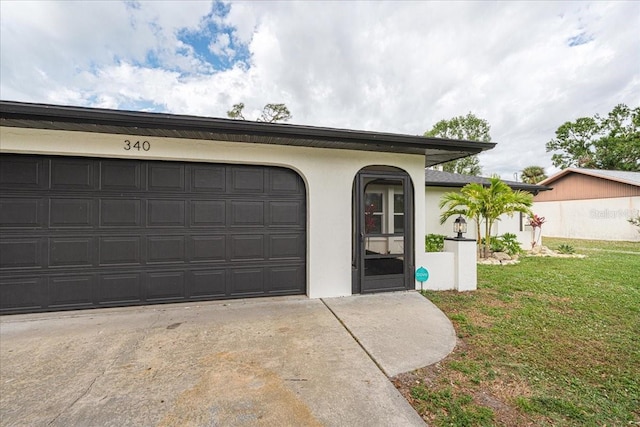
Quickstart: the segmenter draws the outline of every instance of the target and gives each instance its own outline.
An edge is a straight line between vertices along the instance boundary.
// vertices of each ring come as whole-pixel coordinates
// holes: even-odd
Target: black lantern
[[[455,234],[456,232],[457,234],[457,238],[460,239],[463,237],[462,234],[467,232],[467,224],[463,217],[460,215],[459,217],[455,219],[453,229]]]

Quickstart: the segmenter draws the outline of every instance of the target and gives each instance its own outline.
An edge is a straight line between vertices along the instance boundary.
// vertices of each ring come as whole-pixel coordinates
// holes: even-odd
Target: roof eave
[[[276,123],[271,123],[158,113],[127,111],[16,102],[12,101],[0,101],[2,126],[32,128],[157,136],[271,144],[388,152],[426,155],[426,167],[479,153],[493,148],[495,144],[407,135]]]

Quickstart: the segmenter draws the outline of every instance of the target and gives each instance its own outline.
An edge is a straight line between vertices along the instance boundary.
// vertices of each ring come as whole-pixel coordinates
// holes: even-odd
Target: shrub
[[[576,251],[575,250],[572,245],[566,244],[560,244],[557,249],[558,252],[562,254],[572,254]]]
[[[495,236],[491,236],[490,239],[489,243],[490,251],[493,252],[503,252],[505,248],[504,247],[503,243],[500,238]],[[486,243],[486,238],[483,237],[481,240],[481,244],[483,247]]]
[[[491,252],[505,252],[510,255],[514,255],[518,254],[522,252],[521,246],[517,239],[516,235],[512,233],[506,233],[500,236],[491,236],[489,244]],[[485,243],[485,238],[481,238],[481,244],[484,245]]]
[[[512,256],[521,253],[522,249],[520,244],[515,233],[504,233],[500,238],[504,247],[504,251],[508,254]]]
[[[435,234],[429,234],[425,236],[425,252],[442,252],[444,248],[444,243],[445,235]]]

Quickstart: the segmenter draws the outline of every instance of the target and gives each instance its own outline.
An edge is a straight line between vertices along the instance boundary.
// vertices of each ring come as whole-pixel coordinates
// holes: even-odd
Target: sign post
[[[429,276],[429,273],[427,269],[421,266],[416,270],[415,275],[416,281],[417,279],[420,283],[421,287],[421,293],[423,290],[423,283],[428,280]]]

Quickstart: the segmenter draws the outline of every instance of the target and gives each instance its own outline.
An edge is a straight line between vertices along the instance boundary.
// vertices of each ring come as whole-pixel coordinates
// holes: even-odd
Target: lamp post
[[[464,218],[463,218],[461,214],[459,217],[455,219],[453,226],[454,233],[458,233],[456,238],[461,239],[463,238],[463,234],[467,232],[467,224]]]

